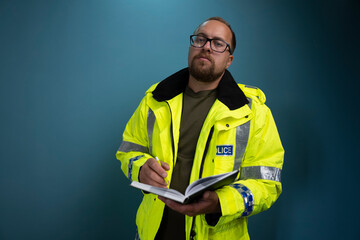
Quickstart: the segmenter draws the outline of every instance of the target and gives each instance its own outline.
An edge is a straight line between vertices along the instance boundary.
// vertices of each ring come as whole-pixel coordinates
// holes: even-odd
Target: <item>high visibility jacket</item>
[[[277,199],[282,191],[280,178],[283,161],[284,151],[271,112],[265,104],[265,96],[260,89],[236,83],[230,73],[226,71],[218,86],[218,96],[210,110],[203,125],[197,144],[190,179],[190,183],[200,178],[232,171],[236,169],[240,169],[239,178],[235,183],[216,190],[221,206],[221,215],[211,214],[192,217],[186,216],[186,239],[249,239],[247,228],[248,217],[268,209]],[[145,96],[127,124],[123,136],[123,141],[116,155],[121,162],[121,169],[131,181],[138,181],[139,171],[141,167],[148,159],[156,156],[169,164],[170,169],[166,180],[171,181],[172,171],[176,163],[179,139],[179,133],[183,100],[183,93],[188,81],[189,74],[187,69],[183,69],[159,83],[149,88]],[[164,207],[164,203],[151,193],[145,193],[142,202],[138,210],[136,219],[137,231],[137,239],[147,240],[154,239],[161,223]]]

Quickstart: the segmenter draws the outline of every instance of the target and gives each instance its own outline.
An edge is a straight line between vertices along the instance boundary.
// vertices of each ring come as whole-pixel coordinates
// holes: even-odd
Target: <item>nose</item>
[[[205,49],[203,50],[212,51],[211,46],[211,42],[209,41],[207,41],[203,47]]]

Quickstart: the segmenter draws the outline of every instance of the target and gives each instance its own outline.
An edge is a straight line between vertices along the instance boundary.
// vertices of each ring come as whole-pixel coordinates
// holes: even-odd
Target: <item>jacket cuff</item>
[[[218,195],[222,213],[222,216],[225,216],[234,215],[238,213],[242,213],[243,212],[245,208],[244,206],[244,202],[242,197],[237,190],[231,187],[227,186],[220,189],[216,190],[217,195]]]
[[[145,155],[141,155],[130,159],[129,161],[128,168],[128,179],[131,181],[135,181],[139,182],[139,173],[142,166],[144,165],[148,158],[150,158],[150,157]]]

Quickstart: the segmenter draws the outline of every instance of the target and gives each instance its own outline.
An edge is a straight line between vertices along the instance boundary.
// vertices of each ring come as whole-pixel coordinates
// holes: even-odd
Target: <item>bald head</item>
[[[220,17],[212,17],[207,19],[203,22],[195,29],[194,34],[198,34],[199,33],[199,29],[206,23],[209,21],[218,21],[222,23],[227,26],[231,33],[231,43],[230,41],[231,48],[231,52],[233,53],[236,47],[236,39],[235,34],[232,29],[230,25],[227,21]]]

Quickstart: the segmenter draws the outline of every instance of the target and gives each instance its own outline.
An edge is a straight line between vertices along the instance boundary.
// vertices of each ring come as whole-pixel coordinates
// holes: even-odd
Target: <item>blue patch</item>
[[[233,145],[220,145],[216,146],[216,155],[219,156],[233,156]]]
[[[132,180],[132,176],[133,162],[138,160],[144,156],[145,155],[139,155],[141,156],[137,156],[133,158],[132,157],[129,161],[128,168],[128,177],[131,181]]]

